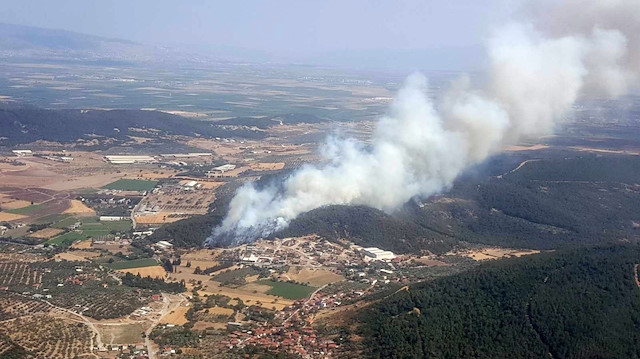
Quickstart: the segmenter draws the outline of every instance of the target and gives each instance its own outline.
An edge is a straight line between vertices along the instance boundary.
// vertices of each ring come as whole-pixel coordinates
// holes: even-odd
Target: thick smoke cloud
[[[484,89],[473,89],[465,78],[456,81],[437,106],[427,95],[427,80],[420,74],[411,75],[398,93],[387,115],[379,120],[370,146],[366,147],[354,140],[331,138],[321,150],[326,164],[305,166],[288,177],[282,185],[258,189],[250,183],[240,188],[231,202],[228,214],[220,226],[214,229],[209,240],[214,242],[220,238],[232,238],[233,243],[247,242],[270,234],[287,226],[289,222],[301,213],[329,204],[367,205],[390,212],[416,196],[431,196],[449,187],[457,176],[470,166],[481,162],[504,145],[514,143],[523,138],[549,134],[568,111],[582,92],[589,89],[611,96],[623,95],[636,78],[640,69],[639,4],[638,0],[570,1],[545,4],[547,17],[537,15],[528,23],[514,23],[499,27],[488,43],[490,66],[490,84]]]

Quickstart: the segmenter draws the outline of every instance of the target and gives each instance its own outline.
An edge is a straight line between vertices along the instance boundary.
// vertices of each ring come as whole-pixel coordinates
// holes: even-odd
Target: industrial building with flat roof
[[[137,155],[108,155],[104,157],[109,163],[114,164],[124,164],[145,163],[149,163],[156,162],[155,158],[151,156]]]
[[[363,248],[362,250],[365,255],[373,259],[378,260],[391,260],[395,258],[396,257],[394,253],[390,251],[383,250],[376,247],[369,247],[367,248]]]

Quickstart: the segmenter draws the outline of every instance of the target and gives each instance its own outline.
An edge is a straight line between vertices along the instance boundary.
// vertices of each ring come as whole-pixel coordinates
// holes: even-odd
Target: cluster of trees
[[[208,215],[195,216],[163,226],[156,230],[149,238],[150,242],[155,242],[167,239],[171,239],[175,247],[182,248],[187,248],[202,247],[207,237],[211,235],[212,228],[221,222],[222,216],[208,214]]]
[[[640,297],[634,277],[634,266],[640,256],[640,247],[636,245],[564,250],[524,258],[504,260],[483,265],[479,269],[413,286],[407,291],[399,292],[361,312],[360,319],[364,322],[363,331],[369,356],[377,358],[504,358],[508,357],[539,358],[640,357]]]
[[[159,291],[173,293],[180,293],[186,291],[185,283],[184,281],[176,282],[167,282],[162,278],[141,277],[139,274],[135,275],[131,273],[126,273],[122,279],[122,283],[127,286],[151,290],[156,292]]]
[[[221,270],[226,269],[234,265],[234,261],[221,261],[216,265],[212,267],[205,268],[204,270],[197,266],[194,270],[194,274],[196,274],[207,275]],[[189,263],[186,267],[190,267]]]
[[[198,347],[199,341],[199,335],[181,326],[170,327],[156,326],[150,334],[150,338],[156,343],[161,346],[182,347]]]

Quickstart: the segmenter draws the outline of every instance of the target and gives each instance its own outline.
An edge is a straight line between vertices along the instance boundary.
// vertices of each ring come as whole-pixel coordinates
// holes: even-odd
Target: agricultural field
[[[81,241],[86,239],[87,237],[82,234],[78,232],[69,232],[51,239],[46,242],[46,244],[64,248],[71,246],[75,241]]]
[[[0,286],[6,287],[19,286],[28,287],[34,284],[42,282],[43,271],[35,266],[33,263],[15,262],[0,262]]]
[[[162,324],[185,325],[188,321],[186,317],[186,313],[191,308],[186,306],[181,305],[162,318],[160,322]]]
[[[153,189],[157,185],[158,181],[152,180],[125,179],[124,179],[120,179],[101,187],[104,189],[114,190],[129,191],[149,191]]]
[[[133,344],[143,342],[142,335],[144,329],[140,323],[133,323],[123,324],[125,323],[118,325],[96,325],[96,326],[100,332],[103,344],[108,345],[120,345]]]
[[[314,269],[295,267],[291,267],[288,272],[282,275],[281,278],[286,278],[286,279],[316,287],[320,287],[324,285],[344,280],[344,277],[326,269]]]
[[[48,239],[53,237],[63,232],[63,230],[62,229],[54,228],[45,228],[30,234],[30,237],[44,239]]]
[[[115,270],[121,270],[135,268],[149,267],[158,265],[158,263],[155,259],[151,258],[145,258],[141,259],[125,261],[121,261],[108,264],[108,267]]]
[[[13,321],[5,322],[0,328],[0,334],[8,339],[13,343],[20,346],[38,358],[57,359],[71,359],[81,355],[90,353],[91,344],[94,339],[94,335],[83,323],[72,322],[50,317],[45,315],[36,315],[27,317],[19,318]]]
[[[140,276],[144,278],[146,277],[157,278],[166,278],[166,271],[162,266],[158,265],[154,265],[155,266],[129,268],[116,270],[119,272],[122,273],[129,273]]]
[[[316,288],[304,285],[296,284],[295,283],[281,282],[269,280],[262,280],[255,283],[262,285],[267,285],[272,287],[272,289],[266,292],[268,294],[294,300],[302,299],[307,297],[316,290]]]
[[[58,306],[70,309],[96,319],[105,319],[116,318],[127,315],[150,301],[151,292],[121,285],[95,264],[89,263],[44,261],[46,262],[0,262],[0,286],[6,286],[11,292],[45,295],[51,295],[48,301]]]
[[[51,310],[51,306],[44,302],[37,300],[31,299],[22,295],[6,291],[0,291],[0,322],[28,315],[45,314]]]
[[[51,226],[55,228],[66,228],[78,222],[82,224],[74,231],[65,233],[46,242],[46,243],[60,247],[68,247],[76,241],[82,241],[88,239],[99,239],[110,235],[114,232],[124,232],[131,229],[131,221],[107,221],[99,222],[96,217],[79,218],[72,217],[66,218]]]
[[[19,208],[7,210],[5,212],[13,214],[22,215],[28,215],[45,208],[45,205],[39,204],[33,204],[35,205],[30,205],[26,207]]]

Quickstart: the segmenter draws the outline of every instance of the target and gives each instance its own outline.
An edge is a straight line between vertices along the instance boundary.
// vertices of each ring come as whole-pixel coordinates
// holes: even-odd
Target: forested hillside
[[[489,263],[473,271],[413,286],[369,307],[360,314],[369,357],[376,358],[638,358],[640,354],[640,290],[634,278],[635,265],[640,262],[640,246],[631,245],[562,251]]]
[[[631,239],[640,237],[640,156],[602,156],[584,155],[565,158],[535,160],[527,162],[513,172],[500,176],[477,179],[469,178],[458,181],[450,191],[443,196],[431,198],[420,206],[409,203],[404,210],[417,224],[449,234],[460,240],[494,245],[544,249],[550,249],[596,243],[624,238]]]
[[[319,208],[305,213],[294,219],[286,229],[274,235],[282,238],[306,235],[314,233],[329,239],[347,238],[357,244],[364,246],[374,246],[400,253],[427,251],[434,253],[441,254],[450,250],[455,246],[454,238],[429,230],[414,223],[385,213],[379,210],[364,206],[348,206],[334,205]]]

